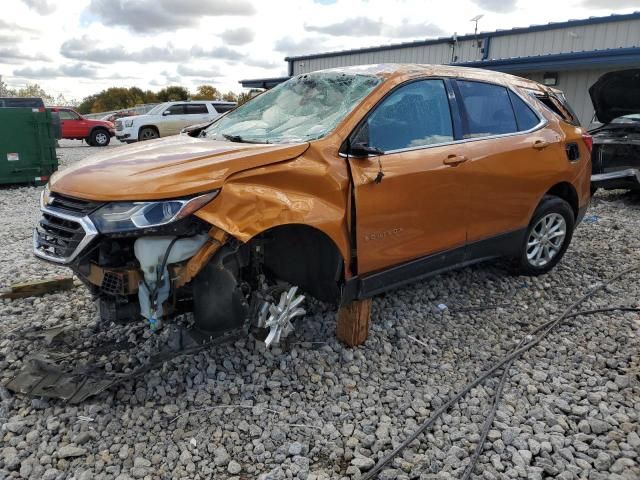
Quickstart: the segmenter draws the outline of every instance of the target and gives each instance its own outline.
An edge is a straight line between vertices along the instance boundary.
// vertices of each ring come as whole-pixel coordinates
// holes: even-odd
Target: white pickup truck
[[[185,101],[167,102],[156,106],[146,114],[118,119],[115,123],[117,139],[128,143],[158,138],[178,134],[185,127],[214,120],[222,114],[236,107],[236,102],[231,102],[204,100],[197,101]]]

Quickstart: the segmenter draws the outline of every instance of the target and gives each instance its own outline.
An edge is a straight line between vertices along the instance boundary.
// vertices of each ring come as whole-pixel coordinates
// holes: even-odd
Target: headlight
[[[161,226],[185,218],[215,198],[219,192],[219,189],[209,193],[192,198],[167,200],[154,202],[115,202],[106,204],[90,216],[97,229],[102,233],[116,233]]]
[[[129,119],[131,120],[125,120],[124,123],[125,127],[132,127],[133,125],[133,119]]]

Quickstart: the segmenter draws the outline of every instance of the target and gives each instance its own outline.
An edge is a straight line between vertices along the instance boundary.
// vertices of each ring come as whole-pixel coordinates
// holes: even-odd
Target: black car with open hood
[[[589,131],[593,137],[592,170],[592,189],[602,188],[609,189],[640,189],[640,68],[605,73],[590,87],[589,91],[597,120],[603,124]]]

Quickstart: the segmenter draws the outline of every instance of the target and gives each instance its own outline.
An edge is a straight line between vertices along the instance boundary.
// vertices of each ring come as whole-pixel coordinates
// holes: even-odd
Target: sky
[[[2,14],[0,18],[0,74],[10,87],[21,87],[28,83],[38,83],[51,95],[63,94],[67,99],[79,99],[112,86],[128,87],[134,86],[155,91],[169,85],[182,85],[193,91],[198,85],[211,84],[224,91],[242,91],[239,79],[286,76],[287,72],[286,56],[380,45],[473,32],[474,24],[470,19],[482,13],[478,30],[487,31],[640,10],[640,0],[261,0],[2,0]]]

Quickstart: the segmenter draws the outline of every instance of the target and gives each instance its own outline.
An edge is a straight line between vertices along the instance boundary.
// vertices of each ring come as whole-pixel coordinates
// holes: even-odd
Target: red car
[[[89,146],[106,146],[110,143],[110,138],[115,135],[115,128],[112,122],[101,120],[94,120],[85,118],[73,109],[68,107],[50,107],[51,112],[57,112],[60,118],[62,138],[67,139],[76,139],[80,140],[84,139]]]

